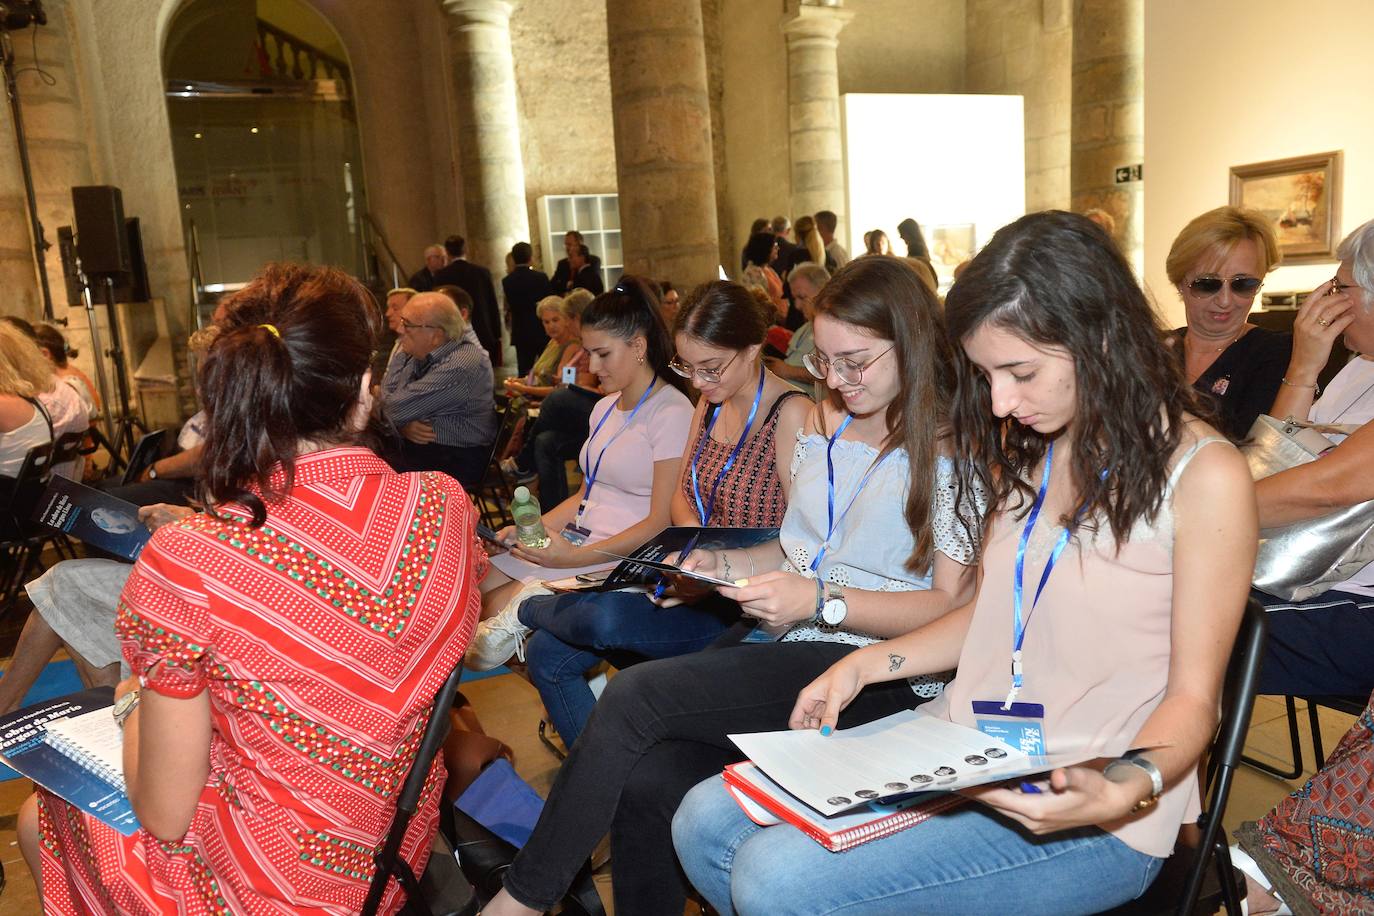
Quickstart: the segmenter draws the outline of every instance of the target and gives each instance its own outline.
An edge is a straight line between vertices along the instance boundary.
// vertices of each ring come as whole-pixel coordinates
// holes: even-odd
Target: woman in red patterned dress
[[[484,553],[474,542],[475,511],[458,482],[438,473],[396,474],[363,442],[371,408],[368,366],[378,314],[366,291],[338,270],[274,264],[229,303],[229,315],[199,374],[209,423],[201,485],[213,510],[159,530],[143,553],[122,595],[116,626],[134,677],[119,686],[119,696],[141,686],[140,702],[124,723],[124,762],[129,794],[143,829],[127,838],[41,789],[21,810],[21,842],[49,913],[340,914],[358,911],[434,695],[465,649],[477,617]],[[444,769],[436,760],[402,853],[417,871],[423,868],[436,826]],[[397,909],[400,890],[392,884],[382,910]]]

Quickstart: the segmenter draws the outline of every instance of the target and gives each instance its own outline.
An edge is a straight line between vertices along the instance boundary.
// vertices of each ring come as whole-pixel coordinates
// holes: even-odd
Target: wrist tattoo
[[[724,571],[724,578],[730,581],[734,581],[734,578],[728,558],[728,552],[722,552],[721,559]]]
[[[897,672],[905,661],[905,657],[899,654],[891,653],[888,655],[889,661],[889,672]]]

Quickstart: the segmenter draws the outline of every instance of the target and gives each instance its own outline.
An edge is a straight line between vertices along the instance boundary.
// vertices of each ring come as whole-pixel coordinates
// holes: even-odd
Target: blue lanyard
[[[698,478],[698,464],[702,453],[721,411],[721,405],[716,405],[692,459],[690,470],[692,489],[698,517],[702,526],[707,526],[712,515],[718,490],[724,478],[730,471],[749,436],[760,405],[765,383],[765,370],[761,365],[758,384],[752,405],[742,432],[736,444],[713,482],[708,500],[703,504]]]
[[[1050,441],[1047,446],[1042,481],[1019,540],[1015,561],[1015,572],[1013,580],[1013,627],[1012,684],[1002,709],[1009,709],[1015,700],[1023,684],[1022,648],[1030,614],[1023,619],[1023,590],[1025,555],[1030,535],[1035,525],[1046,496],[1051,473],[1054,442]],[[1058,560],[1070,538],[1069,528],[1062,528],[1048,559],[1033,598],[1031,609],[1032,614]]]
[[[600,466],[605,454],[618,438],[628,429],[637,413],[653,391],[657,381],[656,376],[640,397],[621,427],[608,441],[598,454],[594,464],[590,463],[584,486],[584,493],[576,515],[575,526],[581,528],[582,519],[598,476]],[[591,445],[601,429],[615,409],[614,401],[593,429],[586,446],[588,456],[590,457]]]
[[[826,536],[817,555],[810,564],[810,570],[817,575],[823,559],[828,550],[831,540],[837,529],[854,505],[865,486],[885,461],[894,452],[890,451],[881,457],[869,468],[852,495],[848,504],[837,519],[835,515],[835,479],[833,459],[833,448],[835,443],[853,420],[853,415],[849,414],[828,441],[826,454],[828,486],[828,524]]]

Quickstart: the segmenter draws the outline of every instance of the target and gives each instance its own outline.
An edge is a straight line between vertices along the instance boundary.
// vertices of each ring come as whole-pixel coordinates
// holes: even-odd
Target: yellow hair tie
[[[267,323],[259,324],[258,327],[267,329],[272,335],[280,339],[281,335],[278,329],[273,324]]]

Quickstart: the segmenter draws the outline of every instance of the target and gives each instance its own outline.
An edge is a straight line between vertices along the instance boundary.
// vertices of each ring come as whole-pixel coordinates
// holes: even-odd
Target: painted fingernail
[[[734,585],[736,587],[747,587],[750,581],[746,578],[747,579],[741,579],[735,580]]]
[[[823,725],[820,730],[820,734],[823,736],[829,736],[832,732],[832,728],[828,725]]]

